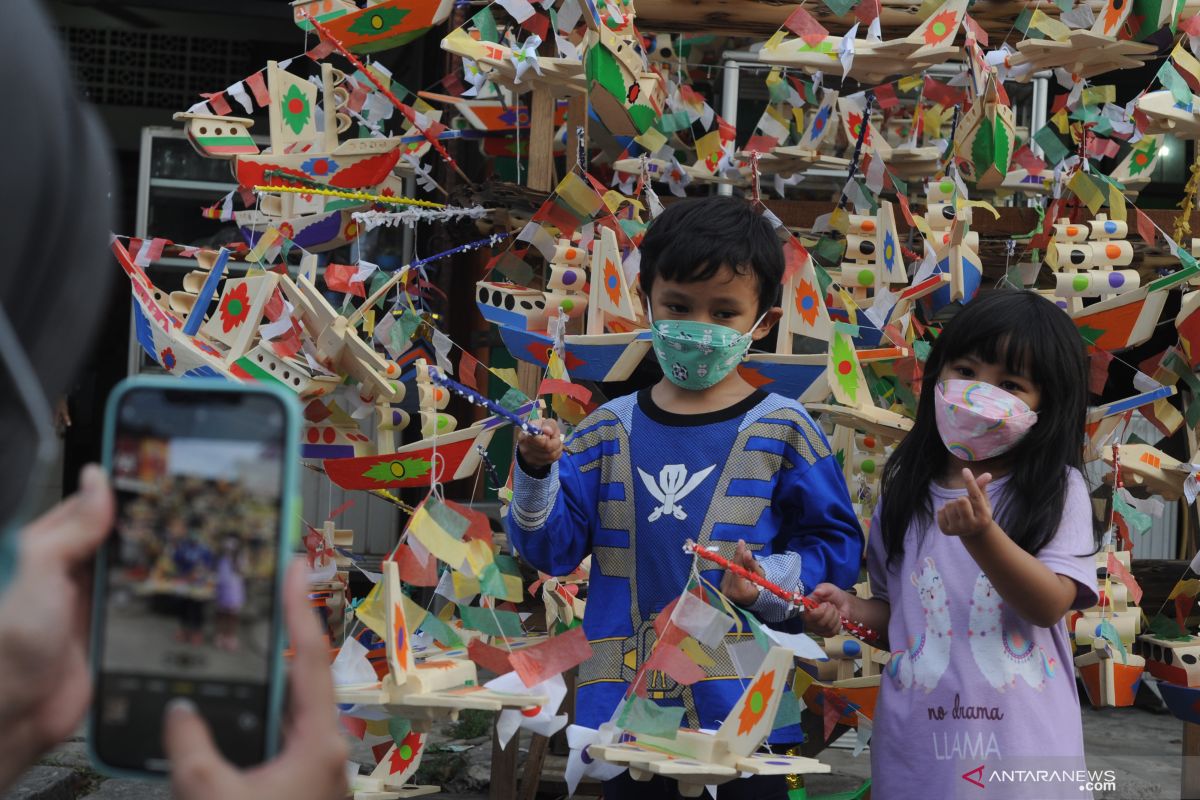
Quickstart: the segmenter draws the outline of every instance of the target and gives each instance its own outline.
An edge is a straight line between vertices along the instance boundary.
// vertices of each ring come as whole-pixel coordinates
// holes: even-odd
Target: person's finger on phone
[[[208,727],[191,701],[177,697],[168,704],[164,718],[163,739],[164,751],[171,764],[171,780],[174,797],[185,800],[240,796],[234,789],[239,779],[236,769],[224,759],[217,750]]]
[[[28,526],[24,532],[22,544],[35,560],[50,559],[65,561],[68,565],[84,561],[92,556],[111,530],[114,516],[114,499],[106,476],[101,468],[93,464],[85,467],[81,473],[80,490]]]
[[[305,597],[308,580],[307,571],[302,563],[297,561],[289,569],[285,582],[285,615],[294,655],[291,666],[291,693],[290,706],[292,713],[288,742],[292,742],[292,737],[317,737],[321,743],[336,742],[330,745],[340,771],[346,756],[346,749],[339,732],[332,679],[329,665],[328,644]]]

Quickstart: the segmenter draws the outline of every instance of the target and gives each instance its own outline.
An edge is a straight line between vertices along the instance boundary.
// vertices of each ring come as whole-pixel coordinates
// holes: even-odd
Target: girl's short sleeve
[[[887,557],[880,528],[880,509],[881,503],[877,503],[876,508],[872,516],[867,538],[867,567],[871,592],[873,597],[890,603],[888,591],[888,582],[889,572],[887,566]]]
[[[1098,601],[1098,596],[1095,555],[1096,550],[1091,502],[1084,478],[1078,470],[1070,469],[1067,495],[1064,505],[1063,516],[1055,536],[1037,555],[1038,559],[1054,572],[1072,579],[1077,585],[1076,597],[1070,608],[1079,609],[1095,606]]]

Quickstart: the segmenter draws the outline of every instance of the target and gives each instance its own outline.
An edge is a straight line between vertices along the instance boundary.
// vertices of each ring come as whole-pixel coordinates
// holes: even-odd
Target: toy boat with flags
[[[853,60],[845,76],[865,84],[877,84],[901,72],[918,73],[933,65],[942,63],[958,54],[959,50],[953,43],[967,10],[967,0],[947,0],[908,36],[888,41],[852,39]],[[782,31],[765,43],[758,52],[758,60],[763,63],[803,69],[808,72],[836,72],[839,67],[839,53],[851,45],[840,36],[826,35],[819,41],[811,43],[804,37],[786,38],[786,32]]]
[[[295,24],[307,32],[313,30],[311,19],[315,19],[350,50],[357,53],[372,53],[404,45],[420,37],[447,19],[454,5],[453,0],[370,0],[362,9],[350,0],[293,0],[292,5]]]
[[[477,284],[477,305],[483,317],[497,326],[507,348],[516,359],[546,367],[556,342],[548,327],[565,317],[562,358],[573,380],[616,381],[627,379],[650,348],[650,331],[636,323],[639,315],[631,299],[622,260],[622,239],[630,251],[633,247],[616,218],[610,214],[595,186],[573,172],[567,175],[520,235],[543,256],[546,266],[541,289],[522,285],[534,277],[535,269],[521,258],[529,249],[511,249],[494,259],[490,274]],[[597,235],[590,250],[569,238],[588,221],[594,222]],[[553,237],[546,229],[557,230],[559,238]]]
[[[1189,257],[1188,266],[1139,288],[1109,298],[1071,314],[1072,318],[1089,348],[1089,353],[1098,350],[1119,350],[1142,344],[1151,337],[1164,309],[1168,296],[1168,290],[1195,278],[1200,272],[1200,267]]]
[[[351,139],[339,144],[337,136],[351,125],[350,116],[341,110],[349,99],[349,93],[337,84],[346,77],[327,64],[321,64],[322,104],[318,105],[318,90],[316,86],[285,71],[273,60],[267,67],[271,152],[260,152],[246,132],[249,126],[246,119],[188,112],[176,114],[175,119],[187,122],[189,139],[205,157],[233,159],[236,178],[241,186],[249,188],[261,185],[299,186],[323,186],[348,190],[368,189],[383,183],[400,158],[402,141],[397,137]],[[317,111],[323,114],[323,125],[318,126]]]

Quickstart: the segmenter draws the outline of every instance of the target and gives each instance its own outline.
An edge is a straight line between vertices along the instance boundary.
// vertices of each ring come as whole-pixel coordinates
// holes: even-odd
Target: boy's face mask
[[[0,304],[0,367],[24,410],[37,437],[37,444],[34,463],[29,472],[24,496],[12,515],[6,519],[0,518],[0,593],[4,590],[17,570],[17,530],[27,521],[34,498],[31,488],[41,485],[41,479],[53,463],[57,446],[57,439],[54,429],[51,408],[45,397],[40,380],[33,368],[2,304]]]
[[[665,376],[678,387],[694,391],[710,388],[726,377],[745,356],[752,341],[751,334],[766,315],[762,314],[745,334],[727,326],[684,320],[663,320],[655,322],[649,310],[654,351]]]
[[[947,449],[956,456],[967,461],[986,460],[1009,452],[1021,441],[1037,421],[1037,414],[1021,399],[991,384],[970,380],[952,379],[939,382],[936,387],[934,402],[937,429]]]

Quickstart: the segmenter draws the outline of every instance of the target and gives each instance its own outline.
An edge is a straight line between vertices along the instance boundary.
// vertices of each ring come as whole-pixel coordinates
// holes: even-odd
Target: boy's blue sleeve
[[[819,583],[828,582],[843,588],[851,587],[858,580],[864,547],[864,538],[850,499],[840,464],[834,456],[826,455],[815,460],[811,465],[801,464],[782,475],[777,499],[782,525],[773,547],[773,554],[759,559],[767,579],[783,587],[807,594]],[[784,621],[790,616],[785,602],[764,591],[750,608],[765,622],[774,623]]]
[[[566,575],[576,568],[590,552],[593,532],[592,523],[597,517],[598,502],[596,486],[599,470],[592,470],[590,476],[584,476],[575,468],[571,454],[565,451],[560,460],[551,465],[548,474],[539,478],[528,473],[518,456],[513,471],[513,497],[505,523],[510,540],[520,556],[541,571],[553,576]]]

